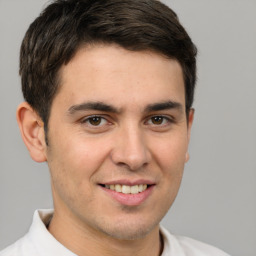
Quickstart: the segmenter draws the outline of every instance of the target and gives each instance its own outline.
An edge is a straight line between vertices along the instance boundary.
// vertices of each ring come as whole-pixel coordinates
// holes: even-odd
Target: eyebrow
[[[182,104],[178,102],[172,101],[165,101],[167,102],[163,102],[152,104],[151,104],[146,107],[144,112],[151,112],[164,110],[171,109],[176,109],[180,111],[184,110],[183,109]]]
[[[73,114],[76,112],[90,110],[97,110],[106,112],[119,113],[120,111],[116,108],[110,105],[106,104],[102,102],[86,102],[84,103],[71,106],[68,110],[68,113],[72,115]]]
[[[71,116],[77,112],[89,110],[96,110],[106,112],[116,113],[120,113],[122,111],[121,110],[110,105],[102,102],[87,102],[83,103],[71,106],[68,110],[68,112]],[[145,113],[150,112],[165,110],[170,109],[176,109],[180,111],[183,109],[182,104],[174,101],[167,101],[163,102],[150,104],[149,105],[145,107],[144,111]]]

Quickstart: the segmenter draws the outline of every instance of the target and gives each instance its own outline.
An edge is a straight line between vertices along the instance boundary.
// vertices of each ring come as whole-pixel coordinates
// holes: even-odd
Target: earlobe
[[[26,146],[30,153],[31,158],[35,161],[38,162],[42,162],[46,161],[46,149],[44,129],[44,125],[41,119],[38,115],[27,102],[23,102],[18,106],[16,116],[17,120],[20,130],[22,138]]]
[[[185,159],[185,163],[187,163],[188,162],[190,157],[188,152],[186,152]]]

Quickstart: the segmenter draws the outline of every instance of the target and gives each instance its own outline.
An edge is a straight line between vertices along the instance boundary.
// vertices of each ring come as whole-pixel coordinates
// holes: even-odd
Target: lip
[[[149,181],[143,180],[138,180],[133,182],[131,181],[117,180],[119,181],[104,183],[105,185],[109,185],[113,184],[114,185],[119,184],[133,186],[133,185],[146,184],[150,185],[145,191],[135,194],[126,194],[118,192],[115,191],[101,186],[100,187],[105,193],[113,199],[120,204],[124,206],[138,206],[144,203],[154,190],[155,184]]]
[[[111,181],[102,183],[102,184],[107,185],[116,185],[118,184],[131,186],[143,184],[151,185],[155,185],[155,183],[150,180],[142,179],[132,181],[130,180],[125,179],[121,179],[119,180]]]

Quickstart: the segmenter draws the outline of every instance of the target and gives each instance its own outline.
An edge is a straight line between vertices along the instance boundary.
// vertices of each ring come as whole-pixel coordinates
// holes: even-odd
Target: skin
[[[52,104],[48,127],[49,146],[46,146],[42,121],[27,103],[22,103],[18,108],[17,117],[23,138],[33,159],[38,162],[47,161],[50,169],[55,212],[48,230],[65,246],[78,255],[144,255],[160,255],[162,248],[159,230],[159,223],[175,200],[181,181],[185,164],[188,159],[188,146],[193,118],[193,110],[186,118],[184,84],[181,66],[178,62],[149,51],[131,52],[115,45],[96,45],[80,49],[69,63],[60,69],[61,87]],[[124,180],[132,183],[142,179],[152,182],[153,186],[148,197],[137,205],[128,205],[120,203],[104,190],[100,184],[113,183],[118,180]],[[91,118],[96,115],[96,119]]]

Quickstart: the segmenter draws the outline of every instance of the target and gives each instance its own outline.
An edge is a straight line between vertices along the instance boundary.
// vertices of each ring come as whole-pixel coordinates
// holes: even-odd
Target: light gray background
[[[191,159],[186,167],[182,186],[178,198],[163,222],[166,227],[175,233],[192,237],[214,245],[221,248],[234,256],[256,256],[256,248],[256,107],[256,0],[217,0],[213,1],[199,0],[171,0],[165,2],[175,10],[199,49],[198,64],[198,81],[195,102],[196,114],[190,149]],[[0,147],[0,249],[13,242],[28,230],[34,210],[38,208],[47,208],[52,206],[49,178],[46,164],[37,164],[31,160],[20,137],[15,118],[16,107],[22,99],[18,74],[18,59],[20,43],[28,26],[45,6],[46,0],[0,0]]]

